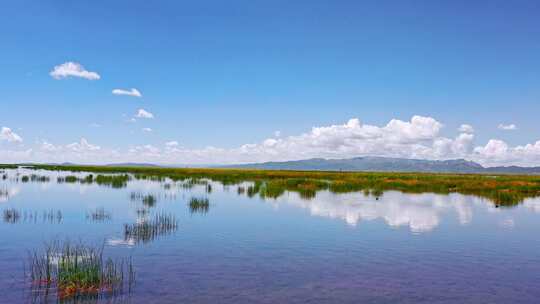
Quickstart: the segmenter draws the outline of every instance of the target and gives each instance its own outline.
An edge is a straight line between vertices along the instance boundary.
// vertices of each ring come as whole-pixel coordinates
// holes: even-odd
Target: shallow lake
[[[25,272],[29,253],[54,240],[72,240],[104,246],[104,254],[113,257],[131,257],[136,271],[136,283],[131,292],[114,297],[78,302],[184,303],[537,303],[540,296],[540,198],[528,199],[514,208],[497,208],[486,199],[458,194],[405,194],[394,191],[385,192],[379,197],[357,193],[334,194],[326,191],[318,192],[314,198],[304,198],[288,192],[276,199],[247,196],[237,185],[226,186],[212,182],[188,185],[181,182],[131,179],[124,187],[118,188],[90,183],[58,183],[56,179],[70,174],[84,177],[87,173],[52,172],[8,168],[5,179],[0,178],[0,282],[2,303],[24,303],[45,301],[34,295]],[[148,234],[133,234],[130,229],[144,223],[153,223],[157,216],[173,219],[178,224],[173,227],[162,227]],[[191,198],[208,198],[210,206],[203,208],[189,207]],[[22,175],[48,176],[50,180],[22,181]],[[53,293],[48,299],[49,303],[57,302]]]

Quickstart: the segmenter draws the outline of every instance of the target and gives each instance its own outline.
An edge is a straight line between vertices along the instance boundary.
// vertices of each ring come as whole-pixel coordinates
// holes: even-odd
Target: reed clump
[[[209,200],[208,198],[204,198],[192,197],[189,202],[189,208],[191,213],[197,213],[206,214],[209,210],[210,205]]]
[[[11,209],[5,209],[3,212],[3,221],[6,223],[12,223],[10,224],[16,223],[20,220],[21,216],[20,212],[17,210],[13,208],[9,208]]]
[[[177,229],[178,225],[178,222],[175,216],[171,214],[157,214],[151,219],[136,223],[132,224],[124,224],[124,240],[129,241],[135,243],[141,243],[139,242],[147,243],[154,240],[157,237],[174,233]]]
[[[86,216],[86,218],[92,221],[97,222],[103,222],[111,219],[111,214],[108,212],[102,207],[101,208],[97,208],[88,212]]]
[[[131,258],[114,261],[110,258],[104,258],[103,246],[91,246],[80,243],[56,242],[47,243],[43,250],[29,252],[28,262],[29,266],[27,275],[32,283],[33,292],[45,291],[56,290],[58,298],[61,301],[75,298],[96,297],[110,295],[116,295],[122,293],[126,287],[130,292],[132,286],[135,282],[135,274]]]

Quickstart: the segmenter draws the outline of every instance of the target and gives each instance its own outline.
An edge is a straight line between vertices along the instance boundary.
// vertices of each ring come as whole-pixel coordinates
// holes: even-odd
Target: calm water
[[[132,256],[136,271],[137,283],[132,293],[116,300],[134,303],[463,303],[538,303],[540,296],[540,199],[531,199],[514,208],[496,208],[488,201],[471,196],[453,195],[385,193],[379,199],[359,193],[337,194],[320,191],[314,199],[306,200],[293,193],[286,193],[278,199],[264,199],[238,194],[237,187],[213,184],[210,194],[202,184],[187,190],[180,183],[131,180],[125,188],[118,189],[92,184],[58,184],[55,178],[69,174],[65,172],[26,171],[6,170],[8,178],[0,181],[0,211],[17,209],[18,219],[2,218],[0,225],[0,282],[2,303],[23,303],[31,301],[23,267],[28,250],[40,249],[46,241],[69,239],[98,244],[105,243],[105,254],[112,257]],[[157,213],[177,218],[178,227],[147,238],[126,237],[124,227],[151,220]],[[50,175],[50,182],[18,182],[17,173]],[[209,210],[189,210],[190,197],[209,197]],[[139,196],[155,194],[156,204],[143,203]],[[101,209],[107,216],[92,218],[91,213]]]

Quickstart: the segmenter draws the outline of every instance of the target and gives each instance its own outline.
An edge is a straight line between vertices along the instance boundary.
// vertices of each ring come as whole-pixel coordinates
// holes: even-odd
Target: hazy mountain
[[[225,166],[228,168],[245,168],[262,169],[285,170],[310,170],[333,171],[383,171],[406,172],[440,172],[463,173],[508,173],[531,174],[540,174],[540,167],[520,167],[516,166],[506,167],[484,167],[478,163],[462,159],[448,160],[428,160],[412,159],[377,157],[357,157],[348,159],[326,159],[318,158],[294,161],[257,163],[249,164]]]

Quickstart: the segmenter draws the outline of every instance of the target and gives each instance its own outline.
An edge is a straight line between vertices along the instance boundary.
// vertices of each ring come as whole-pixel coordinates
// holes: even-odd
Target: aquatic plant
[[[202,198],[192,197],[189,202],[189,208],[191,213],[197,213],[206,214],[209,210],[209,206],[210,206],[208,198]]]
[[[39,219],[42,223],[60,223],[63,218],[62,212],[59,210],[45,210],[39,214],[37,211],[19,210],[12,208],[3,211],[3,218],[4,222],[13,224],[18,222],[33,223],[31,222],[37,223]]]
[[[148,220],[144,220],[140,222],[132,224],[124,224],[124,239],[126,242],[141,243],[139,242],[147,243],[151,241],[160,236],[171,234],[177,230],[178,224],[177,220],[175,216],[171,214],[157,214],[152,218]]]
[[[76,298],[96,297],[121,294],[126,286],[130,292],[135,280],[135,273],[131,258],[114,261],[110,258],[104,259],[104,247],[91,246],[80,243],[56,242],[47,243],[43,250],[29,252],[27,277],[32,281],[32,292],[40,294],[42,290],[47,295],[50,289],[57,290],[57,296],[60,301]]]
[[[245,187],[241,186],[240,185],[237,189],[237,193],[240,195],[245,193],[246,189],[245,191]]]
[[[111,218],[111,215],[102,207],[90,211],[87,213],[86,218],[95,222],[101,222],[112,219]]]
[[[195,184],[202,184],[208,180],[222,183],[224,185],[239,184],[245,182],[250,182],[254,184],[248,187],[246,192],[249,197],[259,194],[263,197],[277,197],[287,191],[298,192],[308,198],[312,196],[314,191],[327,190],[336,193],[342,193],[377,189],[381,191],[395,190],[407,193],[421,193],[426,192],[446,194],[455,192],[487,198],[497,205],[506,206],[512,206],[520,203],[526,198],[540,196],[540,176],[516,175],[449,174],[421,173],[370,172],[297,171],[226,169],[127,167],[70,166],[36,165],[35,168],[50,170],[66,170],[82,172],[119,173],[131,173],[142,178],[169,178],[175,181],[183,180],[182,187],[188,188]]]
[[[7,223],[12,223],[10,224],[17,223],[20,219],[20,212],[17,210],[12,208],[10,209],[5,209],[3,212],[3,221]]]
[[[0,164],[0,169],[16,169],[20,166],[19,165],[15,164]]]
[[[122,188],[126,186],[128,181],[130,180],[129,175],[125,174],[120,174],[122,175],[97,175],[95,179],[95,182],[99,185],[105,185],[110,186],[113,188]]]
[[[79,181],[78,177],[73,175],[69,175],[64,177],[61,176],[57,177],[57,183],[75,183]]]
[[[157,195],[151,194],[144,194],[140,192],[132,192],[131,191],[130,196],[131,201],[141,201],[144,206],[149,207],[153,207],[156,205],[157,201]]]

